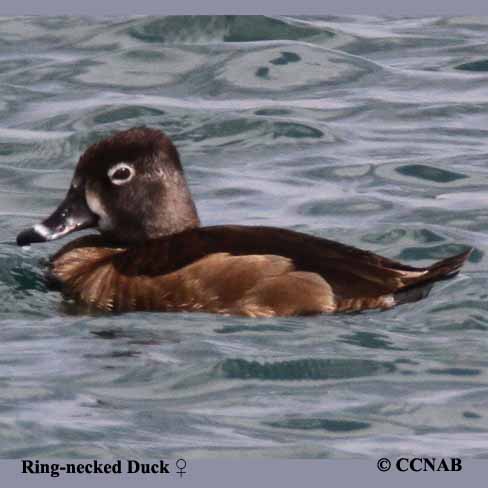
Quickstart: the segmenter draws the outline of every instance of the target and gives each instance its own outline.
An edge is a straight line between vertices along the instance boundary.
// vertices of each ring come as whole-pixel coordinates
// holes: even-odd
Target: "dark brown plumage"
[[[122,312],[136,310],[178,311],[182,310],[244,315],[255,317],[283,316],[369,309],[386,309],[398,304],[423,298],[428,292],[433,282],[456,275],[471,251],[446,259],[426,268],[414,268],[375,254],[332,241],[288,230],[268,227],[223,226],[199,227],[199,219],[184,178],[177,151],[169,139],[159,131],[148,129],[133,129],[115,135],[89,148],[80,159],[67,198],[53,214],[41,224],[18,235],[18,243],[24,244],[58,237],[87,226],[98,226],[102,236],[86,236],[67,244],[51,260],[51,277],[58,281],[64,293],[94,309]]]

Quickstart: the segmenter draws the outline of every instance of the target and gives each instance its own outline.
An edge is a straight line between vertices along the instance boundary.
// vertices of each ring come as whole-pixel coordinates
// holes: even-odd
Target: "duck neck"
[[[165,194],[160,206],[156,210],[154,217],[148,224],[147,229],[147,237],[150,239],[155,239],[178,233],[195,228],[200,227],[200,220],[194,203],[189,190],[185,185],[184,187],[180,186]]]

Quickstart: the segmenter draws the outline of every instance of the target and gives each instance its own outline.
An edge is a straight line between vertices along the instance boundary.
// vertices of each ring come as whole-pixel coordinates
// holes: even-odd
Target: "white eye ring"
[[[111,182],[116,185],[122,185],[128,183],[132,179],[135,174],[135,171],[132,165],[124,162],[120,162],[122,163],[118,163],[109,169],[107,174]],[[117,171],[122,177],[117,177]]]

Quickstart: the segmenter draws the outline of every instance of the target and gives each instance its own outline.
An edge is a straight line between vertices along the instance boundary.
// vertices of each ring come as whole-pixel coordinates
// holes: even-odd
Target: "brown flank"
[[[51,260],[51,275],[61,283],[65,294],[95,309],[118,312],[141,310],[166,311],[200,311],[256,317],[289,316],[333,312],[347,312],[368,309],[388,309],[398,304],[418,300],[427,294],[433,282],[451,277],[457,273],[470,254],[470,250],[438,262],[427,268],[415,268],[375,254],[332,241],[288,230],[269,227],[217,226],[196,228],[129,247],[107,245],[102,236],[85,236],[67,244]]]

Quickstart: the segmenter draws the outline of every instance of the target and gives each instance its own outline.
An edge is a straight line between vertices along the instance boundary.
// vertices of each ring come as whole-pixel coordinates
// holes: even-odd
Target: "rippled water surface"
[[[117,457],[352,457],[404,453],[488,456],[488,322],[487,313],[488,184],[488,20],[479,18],[384,19],[368,17],[281,18],[213,17],[91,19],[86,18],[0,18],[0,456]],[[419,266],[473,246],[471,260],[456,279],[438,284],[426,300],[385,312],[283,319],[248,319],[196,314],[76,315],[43,285],[40,261],[64,244],[59,242],[22,249],[13,244],[18,231],[51,211],[63,195],[79,155],[91,143],[112,131],[144,124],[165,130],[177,142],[203,222],[277,225],[347,242]]]

